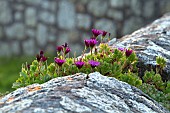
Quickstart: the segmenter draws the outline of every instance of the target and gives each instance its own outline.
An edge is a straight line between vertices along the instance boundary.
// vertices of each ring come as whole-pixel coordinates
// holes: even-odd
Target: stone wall
[[[170,0],[106,0],[0,0],[0,56],[21,55],[25,54],[28,55],[32,55],[38,52],[40,49],[47,50],[50,52],[54,52],[55,46],[68,42],[72,49],[80,53],[83,48],[83,40],[90,37],[90,29],[94,28],[106,30],[112,33],[112,37],[117,37],[119,38],[124,35],[130,33],[135,30],[145,25],[161,15],[166,12],[170,10]]]

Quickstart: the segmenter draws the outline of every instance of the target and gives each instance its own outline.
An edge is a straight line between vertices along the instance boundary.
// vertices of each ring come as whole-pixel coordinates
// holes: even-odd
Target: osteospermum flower
[[[57,46],[56,49],[59,53],[60,52],[63,50],[63,46]]]
[[[102,36],[105,37],[107,33],[106,31],[102,31]]]
[[[93,29],[92,28],[92,32],[95,37],[96,37],[101,34],[102,34],[101,30]]]
[[[43,56],[42,56],[40,60],[43,62],[45,62],[47,59],[47,57]]]
[[[74,63],[76,64],[75,65],[80,69],[82,68],[85,63],[82,61],[78,61]]]
[[[85,46],[88,47],[90,46],[89,40],[85,39],[84,42],[85,42]]]
[[[124,48],[120,47],[119,46],[118,50],[123,51],[124,51]]]
[[[89,45],[92,49],[97,43],[97,40],[95,39],[90,39],[89,41]]]
[[[92,66],[90,67],[94,68],[100,65],[100,62],[95,61],[93,60],[89,60],[88,63]]]
[[[126,49],[125,53],[128,58],[132,53],[134,51],[131,49]]]
[[[68,47],[66,47],[65,52],[66,55],[68,53],[72,50]]]
[[[65,60],[57,58],[54,59],[55,63],[56,63],[60,66],[64,65],[62,64],[65,63]]]

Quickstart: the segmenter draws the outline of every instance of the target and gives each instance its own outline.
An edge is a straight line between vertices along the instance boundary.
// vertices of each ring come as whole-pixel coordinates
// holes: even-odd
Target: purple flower
[[[118,50],[123,51],[124,51],[124,48],[120,47],[119,46]]]
[[[71,50],[68,46],[65,50],[65,54],[69,53]]]
[[[80,70],[82,67],[85,63],[81,61],[77,61],[76,63],[75,61],[75,64]]]
[[[125,53],[128,58],[132,53],[134,51],[131,49],[126,49],[126,52]]]
[[[64,48],[68,47],[68,44],[66,43],[62,45]]]
[[[56,58],[54,59],[55,63],[56,63],[60,66],[62,66],[62,64],[66,61],[58,58]]]
[[[107,33],[106,31],[102,31],[102,35],[104,38]]]
[[[101,30],[93,29],[92,28],[92,32],[95,37],[96,37],[101,34],[102,34]]]
[[[59,53],[60,52],[63,50],[63,46],[57,46],[56,49]]]
[[[89,40],[85,39],[84,42],[85,42],[85,46],[88,47],[90,46]]]
[[[43,57],[44,55],[44,53],[41,49],[40,53],[40,57]]]
[[[39,62],[41,59],[40,55],[38,53],[36,56],[37,61]]]
[[[40,60],[43,62],[45,62],[47,59],[47,57],[43,56],[42,56]]]
[[[92,48],[97,44],[97,40],[95,39],[90,39],[89,42],[90,47]]]
[[[90,60],[88,61],[92,68],[94,68],[100,65],[100,62],[94,61],[95,60]]]

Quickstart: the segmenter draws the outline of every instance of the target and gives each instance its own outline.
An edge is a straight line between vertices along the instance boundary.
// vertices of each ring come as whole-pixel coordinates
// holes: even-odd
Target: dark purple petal
[[[106,31],[102,31],[102,36],[105,37],[107,33]]]
[[[55,63],[56,63],[60,66],[62,66],[62,64],[66,61],[58,58],[56,58],[54,59]]]
[[[57,46],[56,49],[59,53],[60,52],[63,50],[63,46]]]
[[[69,47],[68,46],[68,44],[66,43],[63,45],[61,45],[65,48]]]
[[[41,49],[40,53],[40,57],[43,57],[44,55],[44,53]]]
[[[128,58],[132,53],[134,51],[131,49],[126,49],[126,52],[125,53]]]
[[[69,53],[71,50],[68,46],[65,51],[65,54]]]
[[[37,54],[36,57],[37,61],[39,62],[41,58],[39,54]]]
[[[75,61],[75,64],[79,69],[82,68],[82,67],[85,63],[81,61],[77,61],[76,63]]]
[[[101,34],[102,34],[101,30],[93,29],[92,28],[92,32],[95,37],[96,37]]]
[[[97,44],[97,40],[95,39],[90,39],[89,42],[90,47],[92,48]]]
[[[89,60],[89,64],[90,64],[92,68],[96,67],[100,65],[100,62],[95,61],[93,60]]]
[[[119,46],[118,50],[123,51],[124,51],[124,48],[120,47]]]
[[[47,57],[43,56],[42,58],[41,56],[41,61],[44,62],[47,60]]]
[[[90,46],[89,40],[85,39],[84,42],[85,42],[85,46],[88,47]]]

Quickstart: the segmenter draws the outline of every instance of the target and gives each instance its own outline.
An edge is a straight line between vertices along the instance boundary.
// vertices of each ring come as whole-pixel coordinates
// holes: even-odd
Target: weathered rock
[[[0,23],[3,24],[7,24],[11,22],[12,20],[12,13],[10,8],[9,7],[8,1],[0,1]]]
[[[77,21],[78,21],[77,25],[79,28],[88,29],[90,28],[92,21],[91,22],[91,17],[89,15],[85,14],[77,14]]]
[[[71,113],[75,112],[82,113],[138,113],[136,112],[143,113],[169,113],[164,108],[141,91],[138,89],[114,78],[103,76],[97,72],[89,74],[89,79],[85,79],[87,75],[85,74],[77,74],[70,76],[62,77],[51,80],[43,84],[35,84],[22,88],[18,89],[15,91],[7,95],[0,100],[0,112],[37,112],[35,113],[42,112],[52,112]]]
[[[59,8],[58,13],[57,22],[60,28],[65,29],[71,29],[75,27],[75,20],[76,16],[74,4],[66,0],[63,0],[59,2]]]
[[[52,13],[45,11],[41,11],[39,14],[39,20],[40,20],[45,23],[50,24],[55,24],[56,18],[55,20],[55,15]]]
[[[37,31],[37,39],[38,45],[42,46],[45,45],[46,42],[48,37],[46,36],[48,35],[47,32],[47,26],[46,26],[42,24],[38,24]]]
[[[31,7],[30,7],[26,9],[25,15],[25,19],[26,25],[33,27],[36,26],[37,19],[36,16],[37,14],[35,9]]]
[[[105,15],[105,14],[107,10],[108,5],[107,1],[99,0],[93,0],[88,3],[88,8],[89,12],[96,16],[100,17]]]
[[[15,24],[10,25],[12,26],[6,27],[6,36],[11,39],[19,39],[20,40],[25,38],[25,28],[23,23],[13,23]]]
[[[139,59],[146,64],[149,64],[156,65],[156,58],[157,56],[161,56],[167,59],[167,65],[165,69],[165,70],[168,74],[169,75],[170,73],[170,34],[170,14],[168,14],[162,17],[162,18],[155,21],[151,24],[144,28],[138,30],[134,32],[130,35],[125,36],[115,43],[114,44],[110,44],[114,47],[121,47],[132,48],[136,53]],[[169,79],[170,81],[170,76],[166,76],[168,77],[165,79]]]
[[[34,50],[35,46],[35,43],[33,39],[28,39],[30,40],[27,40],[24,42],[22,44],[24,54],[29,55],[33,55],[31,54],[35,53],[35,48]]]

